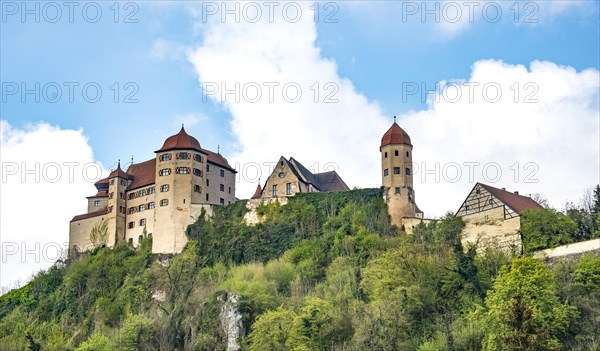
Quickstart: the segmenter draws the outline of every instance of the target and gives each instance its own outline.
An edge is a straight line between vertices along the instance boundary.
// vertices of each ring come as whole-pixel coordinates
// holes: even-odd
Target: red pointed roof
[[[252,199],[257,199],[261,198],[262,190],[262,189],[260,185],[261,184],[257,184],[257,186],[256,190],[254,194],[251,198]]]
[[[171,150],[182,149],[191,149],[201,151],[200,144],[197,139],[187,134],[183,126],[182,126],[181,130],[176,134],[167,138],[161,148],[154,152],[159,152]]]
[[[388,130],[383,136],[381,142],[381,147],[393,144],[403,144],[412,146],[410,138],[408,134],[394,121],[392,125]]]
[[[127,173],[122,170],[120,166],[120,162],[119,162],[117,167],[118,168],[114,170],[109,174],[108,179],[112,178],[117,177],[125,179],[129,179],[130,177]]]

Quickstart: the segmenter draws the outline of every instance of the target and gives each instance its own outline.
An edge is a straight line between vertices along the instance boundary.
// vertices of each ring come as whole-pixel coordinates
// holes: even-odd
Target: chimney
[[[516,195],[519,195],[519,192],[518,191],[514,191],[515,196]]]
[[[506,188],[504,187],[502,188],[501,189],[501,190],[506,191]]]

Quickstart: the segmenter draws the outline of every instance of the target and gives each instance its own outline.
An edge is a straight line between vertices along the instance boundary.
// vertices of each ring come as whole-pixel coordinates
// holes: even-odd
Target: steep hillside
[[[54,266],[24,287],[0,297],[0,350],[222,350],[240,348],[247,350],[589,350],[599,349],[600,339],[595,333],[600,327],[600,257],[587,255],[576,261],[559,262],[551,270],[540,261],[527,257],[513,259],[505,254],[462,247],[459,237],[463,225],[462,220],[448,216],[439,221],[417,227],[413,235],[408,236],[390,225],[381,189],[367,189],[340,193],[317,193],[296,195],[285,207],[274,204],[257,208],[263,223],[255,226],[244,225],[245,201],[217,209],[211,218],[203,216],[186,230],[190,240],[183,253],[172,256],[151,255],[151,239],[144,240],[138,250],[123,244],[111,249],[101,248]]]

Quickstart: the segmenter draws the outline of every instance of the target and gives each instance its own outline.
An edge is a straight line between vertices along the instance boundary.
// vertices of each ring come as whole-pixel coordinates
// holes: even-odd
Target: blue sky
[[[211,101],[202,102],[198,78],[182,51],[161,59],[152,54],[156,40],[163,40],[191,47],[202,44],[203,33],[196,25],[199,19],[192,16],[190,8],[194,6],[202,12],[202,3],[186,4],[179,2],[163,3],[153,2],[120,3],[119,23],[114,23],[114,2],[101,2],[102,16],[97,23],[88,23],[79,11],[86,3],[76,7],[72,24],[69,20],[66,7],[62,6],[62,16],[57,23],[48,23],[55,16],[50,7],[44,15],[44,2],[40,3],[40,23],[35,23],[35,15],[28,14],[22,22],[22,8],[15,14],[4,12],[1,39],[2,82],[25,82],[30,88],[38,81],[42,87],[49,82],[77,82],[82,85],[96,81],[102,89],[103,97],[97,104],[83,101],[76,86],[74,103],[67,100],[67,87],[62,85],[63,95],[57,103],[35,102],[33,95],[27,95],[25,104],[19,94],[7,97],[7,102],[2,104],[2,118],[14,126],[22,126],[27,123],[44,121],[66,128],[84,128],[97,158],[109,167],[118,158],[129,159],[132,154],[139,160],[150,157],[162,138],[176,131],[182,115],[205,115],[206,120],[189,128],[206,146],[214,149],[220,143],[225,154],[236,147],[228,125],[231,118],[225,110]],[[472,63],[482,59],[498,59],[513,64],[527,64],[534,60],[547,60],[579,70],[599,66],[598,2],[582,2],[582,7],[572,7],[549,19],[536,14],[537,25],[514,23],[514,11],[504,11],[502,19],[496,23],[488,23],[477,14],[473,24],[460,33],[450,37],[436,30],[432,15],[422,24],[418,14],[402,19],[403,5],[399,2],[376,1],[367,4],[335,2],[337,13],[331,18],[338,23],[317,23],[318,36],[317,41],[323,56],[336,62],[340,76],[350,79],[359,91],[379,104],[386,115],[400,114],[409,110],[426,108],[420,97],[413,96],[406,103],[402,103],[401,82],[423,82],[432,89],[438,81],[468,76]],[[121,100],[135,88],[124,89],[124,83],[133,82],[140,88],[135,95],[139,103],[113,103],[114,91],[109,88],[116,82],[120,84]],[[334,10],[321,3],[321,14],[331,14]],[[136,12],[131,18],[139,23],[124,23],[126,15]],[[119,143],[107,142],[108,136]]]
[[[33,179],[20,169],[15,174],[4,166],[80,162],[97,162],[105,172],[115,167],[117,159],[139,162],[151,158],[167,136],[177,133],[182,122],[206,149],[219,150],[240,172],[235,194],[242,199],[252,195],[259,177],[267,179],[269,163],[291,155],[316,172],[335,168],[350,187],[380,187],[379,142],[395,116],[412,139],[416,200],[428,218],[456,210],[476,182],[547,197],[555,208],[561,209],[567,201],[577,202],[585,190],[600,182],[600,1],[395,1],[277,2],[272,22],[265,2],[239,2],[238,23],[232,14],[222,17],[224,6],[233,9],[235,2],[129,1],[74,2],[72,19],[64,2],[0,1],[0,42],[2,174],[0,204],[2,256],[0,288],[51,264],[53,260],[15,259],[34,244],[63,243],[68,240],[68,220],[87,209],[85,197],[95,192],[90,180],[77,177],[56,182]],[[302,100],[291,103],[277,91],[274,101],[237,101],[203,93],[203,86],[262,85],[295,83],[302,89]],[[491,101],[479,88],[492,85],[501,89],[501,99]],[[409,86],[434,90],[438,82],[441,87],[434,95],[407,94]],[[47,202],[23,202],[40,193],[53,200],[50,211]],[[283,7],[302,11],[296,21],[282,12]],[[251,12],[242,12],[256,5],[264,15],[254,22]],[[451,100],[452,86],[462,92],[461,99]],[[468,99],[464,92],[475,85],[474,99]],[[22,206],[38,214],[33,222]],[[39,97],[22,89],[34,89],[39,84]],[[490,176],[489,169],[500,171],[499,177]],[[261,167],[260,173],[251,174],[255,164]],[[466,165],[478,165],[472,175]],[[323,100],[332,91],[334,101]],[[311,89],[317,84],[318,100]],[[95,101],[97,87],[103,92]]]

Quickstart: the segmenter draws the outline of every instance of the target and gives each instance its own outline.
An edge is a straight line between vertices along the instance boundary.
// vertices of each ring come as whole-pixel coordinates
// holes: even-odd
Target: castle
[[[226,205],[235,201],[235,180],[236,170],[230,166],[226,159],[218,153],[203,149],[197,139],[187,134],[183,126],[177,134],[167,138],[160,149],[155,152],[155,158],[132,165],[124,172],[119,164],[107,177],[96,182],[97,194],[88,197],[88,213],[76,216],[70,221],[69,244],[69,251],[85,251],[96,245],[112,246],[119,242],[127,242],[136,245],[145,237],[153,237],[152,253],[180,253],[187,242],[185,231],[188,225],[194,222],[203,208],[207,209],[212,205]],[[97,234],[90,238],[92,231]]]
[[[88,212],[74,217],[70,222],[69,251],[85,251],[97,245],[113,246],[119,242],[128,242],[135,246],[145,237],[153,237],[152,253],[180,253],[187,243],[186,228],[196,220],[204,208],[210,214],[211,206],[231,204],[237,200],[235,196],[235,170],[220,153],[202,149],[197,139],[187,134],[183,126],[178,133],[166,139],[154,158],[141,163],[133,164],[124,172],[119,164],[107,177],[96,182],[97,194],[88,197]],[[483,184],[477,183],[456,214],[465,220],[466,226],[463,232],[463,241],[472,243],[482,241],[484,245],[495,244],[502,248],[520,246],[520,214],[523,210],[541,208],[539,204],[527,197]],[[396,122],[394,117],[393,125],[383,134],[380,146],[382,183],[385,199],[392,224],[410,233],[418,223],[428,221],[416,203],[413,185],[412,153],[413,147],[410,137]],[[350,189],[336,171],[313,173],[294,158],[281,157],[262,188],[258,185],[255,193],[246,205],[249,210],[245,218],[248,224],[260,222],[254,210],[262,203],[277,201],[285,205],[287,198],[299,193],[311,192],[346,191]]]

